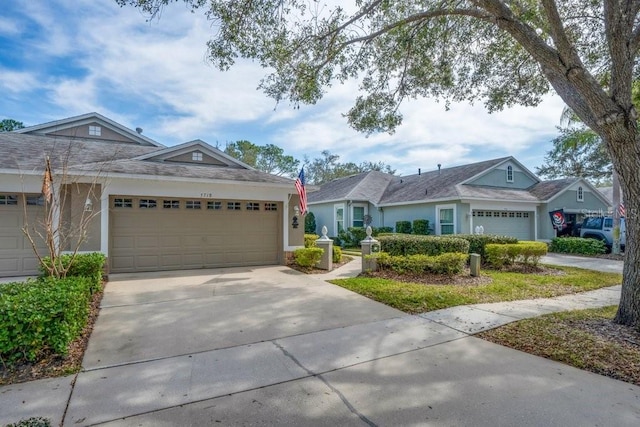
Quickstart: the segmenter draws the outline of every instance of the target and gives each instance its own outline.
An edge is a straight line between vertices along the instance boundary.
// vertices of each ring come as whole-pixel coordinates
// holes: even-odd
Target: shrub
[[[66,277],[85,277],[91,280],[91,292],[94,293],[101,289],[103,270],[106,259],[104,254],[97,252],[92,253],[85,253],[73,255],[69,254],[63,254],[58,259],[63,269],[68,269]],[[45,257],[42,261],[44,265],[40,267],[41,277],[49,277],[49,272],[45,266],[50,265],[51,261],[50,257]]]
[[[382,270],[389,269],[400,274],[415,274],[417,275],[426,273],[443,274],[451,275],[458,274],[464,270],[468,256],[466,253],[444,253],[440,255],[431,256],[420,254],[405,256],[392,256],[385,252],[375,255],[378,268]]]
[[[454,237],[467,240],[469,243],[469,253],[475,253],[480,255],[483,263],[487,263],[485,248],[487,244],[511,244],[518,243],[518,239],[511,236],[505,236],[486,234],[481,235],[473,234],[458,234]]]
[[[397,221],[395,227],[395,229],[396,233],[409,234],[411,233],[411,222],[409,221]]]
[[[311,247],[309,248],[299,248],[294,251],[294,259],[297,265],[306,268],[310,268],[316,265],[321,260],[324,249],[315,247]]]
[[[341,262],[342,258],[342,251],[340,247],[338,246],[333,245],[332,248],[332,259],[333,263],[337,263]]]
[[[547,245],[543,242],[536,242],[525,241],[513,244],[490,244],[486,245],[487,262],[496,268],[500,268],[507,265],[511,265],[517,262],[532,265],[537,265],[541,256],[547,254]]]
[[[552,239],[549,250],[550,252],[592,255],[606,253],[607,250],[606,245],[603,241],[597,239],[573,237],[557,237]]]
[[[429,236],[407,235],[387,235],[377,237],[381,244],[382,250],[394,256],[399,256],[420,254],[433,256],[451,252],[469,253],[469,241],[453,237]]]
[[[413,221],[413,234],[420,235],[428,235],[429,233],[429,221],[425,219],[418,219]]]
[[[316,232],[316,223],[315,216],[312,212],[308,212],[305,217],[305,233],[311,234],[315,234]]]
[[[7,424],[5,427],[51,427],[52,425],[50,420],[46,418],[42,417],[33,417],[26,419],[22,419],[16,423]]]
[[[304,247],[307,248],[311,248],[316,246],[315,242],[319,237],[319,235],[313,234],[305,234],[304,237]]]
[[[62,355],[66,355],[68,345],[79,335],[86,324],[89,311],[89,305],[91,297],[92,279],[79,276],[60,279],[50,278],[42,278],[38,280],[30,280],[24,283],[9,283],[0,285],[0,358],[10,364],[26,360],[33,361],[42,353],[49,351]]]
[[[344,230],[339,233],[338,239],[334,241],[334,244],[338,244],[343,247],[351,248],[356,247],[360,247],[360,242],[366,238],[366,229],[362,227],[350,227]],[[388,232],[392,232],[392,227],[372,227],[372,236],[375,237],[382,233]]]

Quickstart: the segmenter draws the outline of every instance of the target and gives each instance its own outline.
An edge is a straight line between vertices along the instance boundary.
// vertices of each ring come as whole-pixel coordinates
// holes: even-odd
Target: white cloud
[[[6,69],[0,67],[0,74],[2,75],[2,79],[0,79],[0,87],[5,96],[7,92],[17,94],[15,93],[27,92],[32,90],[37,87],[38,81],[36,77],[33,73],[28,71],[22,72],[18,72]]]

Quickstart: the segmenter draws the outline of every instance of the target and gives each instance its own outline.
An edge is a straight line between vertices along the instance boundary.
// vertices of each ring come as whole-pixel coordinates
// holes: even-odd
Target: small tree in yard
[[[353,127],[364,132],[391,131],[401,123],[400,104],[404,99],[418,97],[439,97],[447,102],[484,100],[489,112],[518,104],[535,106],[552,87],[575,114],[604,141],[620,181],[627,211],[627,241],[621,300],[615,321],[640,327],[640,150],[637,114],[632,101],[632,83],[640,74],[638,55],[640,47],[640,0],[542,0],[538,1],[518,0],[368,0],[339,3],[335,6],[296,0],[183,0],[194,9],[205,8],[208,17],[215,21],[216,34],[208,44],[210,58],[221,70],[228,70],[238,56],[252,59],[271,71],[260,84],[266,93],[279,101],[288,100],[294,104],[318,102],[331,84],[360,77],[362,93],[346,116]],[[154,15],[175,0],[116,0],[120,5],[133,4]]]

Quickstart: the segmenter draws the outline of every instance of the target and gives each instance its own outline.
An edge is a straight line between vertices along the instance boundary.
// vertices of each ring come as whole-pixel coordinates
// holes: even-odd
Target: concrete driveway
[[[0,388],[0,423],[17,421],[22,416],[46,416],[67,426],[90,425],[127,426],[276,425],[314,426],[327,425],[539,426],[640,425],[640,388],[476,339],[468,331],[516,320],[516,311],[538,310],[558,301],[526,302],[520,308],[476,305],[472,318],[463,310],[410,316],[323,281],[321,276],[304,275],[281,266],[151,274],[113,275],[106,289],[102,309],[85,356],[83,371],[76,376]],[[611,302],[611,291],[603,291],[592,298]]]

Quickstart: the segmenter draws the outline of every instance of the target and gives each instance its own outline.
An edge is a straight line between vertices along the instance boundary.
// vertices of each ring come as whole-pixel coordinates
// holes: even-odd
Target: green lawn
[[[461,305],[550,297],[586,291],[621,284],[622,274],[606,273],[567,267],[552,266],[565,273],[560,275],[501,272],[485,270],[481,273],[491,278],[491,283],[476,285],[434,285],[404,282],[374,277],[363,277],[333,280],[330,282],[410,314],[426,312]]]

